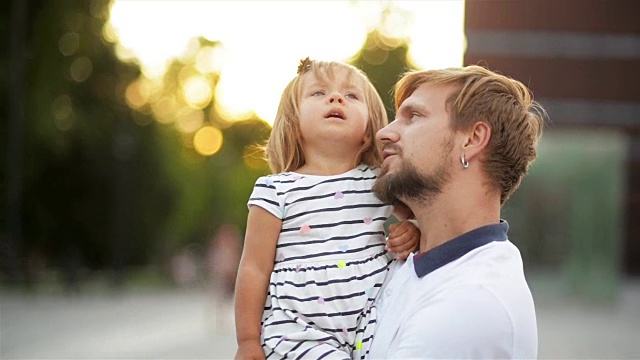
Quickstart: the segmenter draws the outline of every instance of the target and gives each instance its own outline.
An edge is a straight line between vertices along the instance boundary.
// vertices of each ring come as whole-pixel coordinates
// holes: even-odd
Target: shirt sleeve
[[[513,358],[513,342],[514,335],[513,324],[508,313],[496,296],[488,290],[480,286],[466,286],[448,292],[427,306],[421,306],[401,325],[393,345],[388,354],[388,358],[453,359],[498,359]]]
[[[256,205],[268,211],[279,219],[282,219],[282,205],[281,200],[277,193],[276,182],[274,181],[272,176],[264,176],[257,179],[247,205],[249,207]]]

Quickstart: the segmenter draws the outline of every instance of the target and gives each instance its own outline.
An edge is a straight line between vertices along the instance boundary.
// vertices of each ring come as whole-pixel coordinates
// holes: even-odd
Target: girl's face
[[[318,78],[311,70],[303,81],[302,91],[299,106],[299,122],[303,140],[305,147],[314,143],[320,146],[329,146],[334,142],[342,146],[359,150],[362,144],[369,119],[368,108],[363,87],[358,82],[358,78],[350,75],[349,70],[339,69],[333,72],[333,77],[327,77]]]

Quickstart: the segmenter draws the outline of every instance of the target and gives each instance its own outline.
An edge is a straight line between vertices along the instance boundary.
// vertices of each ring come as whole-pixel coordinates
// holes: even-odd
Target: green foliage
[[[25,84],[13,84],[9,77],[0,77],[5,96],[14,85],[22,85],[26,90],[22,195],[22,238],[17,239],[25,271],[28,275],[44,267],[62,269],[69,282],[77,281],[82,269],[120,271],[150,264],[156,268],[163,266],[171,255],[186,247],[204,248],[220,225],[230,223],[243,230],[246,224],[247,201],[256,179],[269,171],[267,165],[252,148],[266,140],[270,131],[269,125],[254,116],[230,123],[217,112],[214,98],[195,110],[202,112],[204,121],[199,126],[211,126],[222,130],[223,144],[219,151],[211,156],[201,155],[194,146],[195,129],[180,128],[180,110],[194,110],[182,90],[184,78],[194,75],[203,76],[214,94],[220,74],[198,72],[195,65],[198,51],[220,45],[202,38],[196,39],[190,52],[170,65],[159,88],[154,89],[149,97],[138,99],[132,103],[128,90],[147,81],[136,64],[123,62],[115,55],[114,45],[103,38],[102,33],[109,11],[109,0],[71,0],[67,1],[29,1],[26,68]],[[413,67],[407,59],[408,46],[405,41],[389,39],[373,31],[352,63],[367,72],[382,96],[392,119],[393,107],[390,91],[399,74]],[[154,106],[163,99],[174,105],[169,112],[161,115]],[[6,29],[10,14],[5,11],[3,25]],[[5,169],[6,146],[0,152]],[[4,238],[6,224],[2,223],[0,238]],[[3,64],[8,64],[7,58],[0,58]],[[7,138],[3,131],[3,144]]]
[[[171,191],[159,179],[164,178],[162,166],[154,154],[158,146],[153,135],[157,128],[153,124],[143,127],[135,125],[131,109],[124,103],[123,90],[130,81],[140,74],[136,65],[122,63],[115,57],[113,47],[102,39],[101,32],[108,13],[108,1],[31,2],[28,20],[29,30],[27,45],[30,54],[27,66],[27,101],[25,109],[23,209],[22,259],[38,258],[53,266],[103,268],[116,264],[145,263],[148,259],[148,249],[156,237],[157,225],[167,217],[167,202],[171,202]]]
[[[387,110],[389,121],[392,121],[395,117],[395,109],[392,94],[393,87],[401,75],[408,70],[414,70],[417,68],[408,58],[408,43],[401,39],[395,39],[387,37],[376,29],[368,34],[367,38],[363,47],[349,63],[361,69],[368,75],[382,99]]]
[[[214,94],[218,83],[219,73],[202,73],[196,69],[196,59],[199,52],[204,49],[220,45],[200,37],[193,42],[195,46],[179,60],[173,61],[164,75],[162,88],[157,90],[155,104],[168,100],[173,105],[165,124],[159,124],[158,138],[161,145],[158,154],[167,172],[167,181],[175,194],[175,200],[170,209],[170,214],[165,222],[158,224],[164,243],[160,253],[163,257],[176,252],[181,248],[194,244],[204,248],[219,226],[225,223],[231,223],[242,229],[246,226],[247,209],[246,204],[256,178],[267,171],[266,162],[258,162],[257,170],[248,167],[245,162],[245,150],[253,145],[265,141],[269,134],[270,128],[264,121],[254,118],[243,119],[229,123],[219,115],[215,108],[214,97],[201,109],[205,119],[201,126],[211,126],[221,129],[223,137],[223,144],[219,151],[211,156],[200,155],[194,148],[193,139],[195,133],[188,131],[177,131],[177,125],[186,110],[193,111],[183,93],[181,84],[190,76],[205,78]],[[154,104],[150,101],[139,110],[146,112],[153,112]]]
[[[268,136],[269,126],[261,120],[249,120],[239,122],[224,130],[224,144],[218,153],[210,157],[204,157],[196,153],[193,149],[184,147],[178,135],[170,128],[164,129],[162,137],[166,137],[162,151],[163,161],[167,168],[168,180],[176,193],[176,202],[166,223],[157,225],[162,227],[170,250],[179,248],[192,243],[203,245],[220,225],[224,223],[236,224],[240,229],[246,226],[246,203],[256,178],[265,173],[266,167],[251,169],[246,167],[243,160],[244,149],[248,146],[262,141]]]

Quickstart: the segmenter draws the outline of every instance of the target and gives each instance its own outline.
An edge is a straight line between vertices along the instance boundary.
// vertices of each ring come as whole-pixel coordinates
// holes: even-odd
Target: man
[[[420,253],[393,265],[377,302],[378,322],[368,358],[437,358],[462,359],[537,358],[537,328],[533,300],[524,276],[520,252],[507,238],[508,224],[500,216],[501,207],[518,186],[536,155],[536,146],[542,130],[545,113],[532,99],[530,92],[522,83],[477,66],[463,68],[408,72],[395,87],[396,120],[378,132],[377,139],[384,144],[382,170],[373,189],[381,200],[393,203],[403,202],[413,211],[421,230]]]

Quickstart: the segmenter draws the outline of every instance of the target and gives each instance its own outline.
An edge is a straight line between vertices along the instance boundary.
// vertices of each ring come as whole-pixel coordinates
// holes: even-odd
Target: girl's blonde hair
[[[343,63],[331,61],[315,61],[308,58],[301,61],[297,76],[288,83],[281,97],[271,134],[264,149],[266,158],[273,173],[293,171],[306,164],[301,142],[302,138],[299,125],[299,105],[302,94],[303,81],[311,73],[318,79],[331,80],[338,71],[347,71],[350,80],[361,86],[364,92],[364,100],[367,106],[369,117],[362,146],[359,153],[354,166],[363,163],[372,167],[378,167],[381,162],[381,150],[375,139],[376,132],[387,125],[388,121],[384,105],[377,91],[367,76],[360,70],[353,66]]]
[[[488,146],[488,154],[482,166],[491,183],[501,189],[501,203],[503,204],[518,187],[530,164],[535,160],[537,144],[542,132],[546,113],[542,107],[534,101],[531,93],[527,87],[520,82],[478,66],[469,66],[462,68],[454,68],[438,70],[414,71],[406,73],[396,85],[394,97],[396,108],[423,84],[433,84],[452,85],[454,89],[447,99],[445,105],[450,118],[450,126],[453,131],[466,131],[478,121],[485,121],[491,126],[491,136]]]

